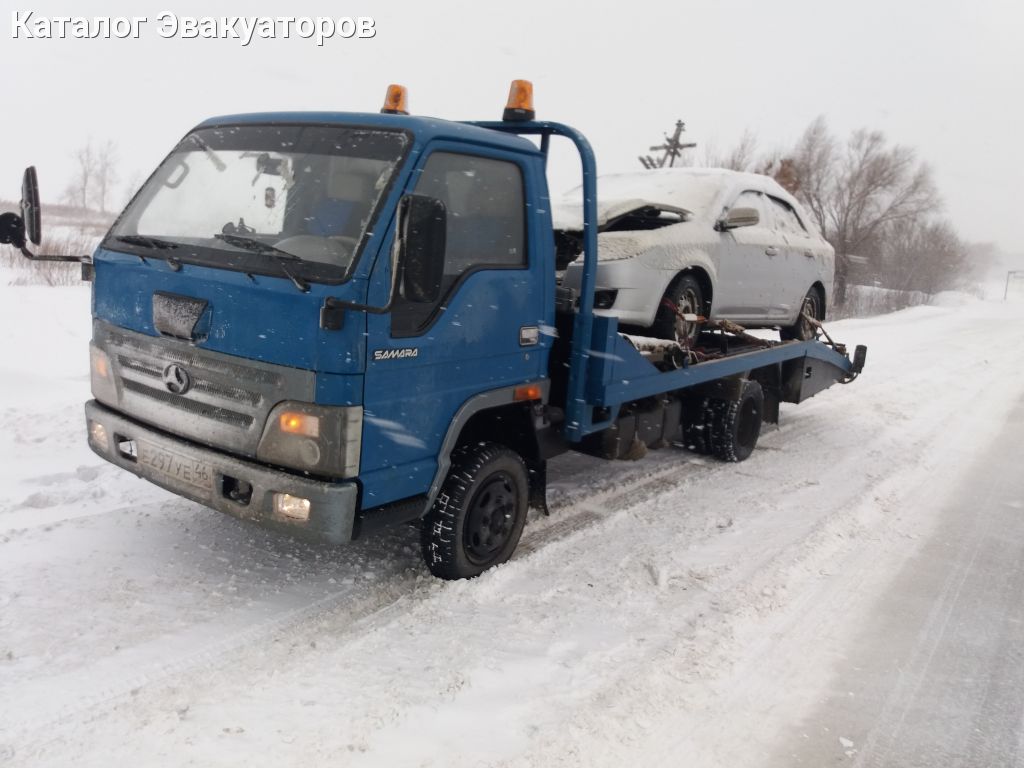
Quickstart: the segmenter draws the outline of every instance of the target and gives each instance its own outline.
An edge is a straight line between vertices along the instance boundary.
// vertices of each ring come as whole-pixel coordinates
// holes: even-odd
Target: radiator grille
[[[174,433],[245,455],[253,456],[268,413],[274,405],[284,400],[313,401],[314,377],[312,372],[254,361],[201,349],[179,339],[146,336],[97,322],[93,341],[109,355],[118,387],[118,403],[109,403],[127,415]],[[170,364],[177,364],[187,371],[192,386],[183,394],[174,394],[164,385],[164,372]]]

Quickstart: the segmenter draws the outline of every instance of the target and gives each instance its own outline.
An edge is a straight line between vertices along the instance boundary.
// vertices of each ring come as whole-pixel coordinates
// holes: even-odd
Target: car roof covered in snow
[[[772,178],[764,175],[718,168],[668,168],[598,176],[597,184],[598,198],[598,226],[618,215],[645,206],[663,207],[691,212],[695,218],[716,219],[734,196],[745,190],[760,191],[785,201],[799,210],[798,202]],[[555,230],[582,231],[581,188],[577,187],[555,202],[552,209]]]

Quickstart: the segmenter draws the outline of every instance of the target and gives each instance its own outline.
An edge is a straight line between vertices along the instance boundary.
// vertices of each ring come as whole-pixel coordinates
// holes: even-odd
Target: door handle
[[[771,257],[776,256],[779,252],[777,248],[773,246],[765,248],[765,254]]]
[[[808,249],[804,251],[804,256],[810,258],[815,258],[815,254],[813,250],[809,249]]]

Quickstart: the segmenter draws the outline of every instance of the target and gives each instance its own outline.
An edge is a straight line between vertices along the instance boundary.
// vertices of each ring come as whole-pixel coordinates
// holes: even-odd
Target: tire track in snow
[[[412,573],[406,571],[388,574],[370,593],[359,595],[359,583],[294,608],[284,599],[271,616],[262,616],[268,605],[262,604],[249,611],[239,609],[216,621],[193,626],[181,633],[157,636],[140,647],[129,648],[116,658],[106,657],[76,671],[34,681],[34,703],[26,707],[26,702],[7,695],[10,711],[0,702],[0,741],[22,741],[86,714],[92,719],[136,695],[142,688],[168,684],[172,681],[201,671],[208,672],[232,663],[235,650],[256,646],[315,622],[319,616],[330,613],[335,620],[340,609],[349,616],[348,629],[338,639],[357,634],[363,625],[374,621],[410,596],[425,579],[425,571]],[[626,467],[627,471],[603,488],[583,494],[567,493],[551,506],[551,518],[536,518],[526,530],[538,529],[524,540],[513,559],[520,559],[563,538],[570,537],[620,511],[614,502],[647,495],[670,482],[690,454],[672,447],[675,460],[668,467],[651,467],[641,463]],[[182,645],[193,648],[200,647],[169,660],[131,664],[131,656],[157,656],[161,647]],[[555,478],[556,483],[571,481],[576,477],[586,478],[594,467],[581,467]],[[67,700],[69,691],[89,689],[88,681],[104,680],[104,686],[74,700]],[[42,717],[19,718],[19,711],[46,711]],[[134,510],[135,506],[113,508],[102,514],[116,514]],[[122,674],[126,665],[134,669],[131,675]],[[245,629],[233,630],[231,626],[245,625]],[[70,525],[79,519],[68,519]]]

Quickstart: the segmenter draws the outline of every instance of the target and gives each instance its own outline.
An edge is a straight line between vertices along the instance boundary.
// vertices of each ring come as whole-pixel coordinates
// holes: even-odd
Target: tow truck
[[[572,450],[612,460],[636,460],[650,450],[678,446],[737,462],[750,456],[764,423],[777,423],[780,403],[798,403],[861,372],[867,350],[858,346],[852,358],[825,334],[808,341],[769,342],[697,316],[704,329],[694,344],[629,337],[593,306],[598,250],[596,158],[584,134],[565,124],[536,120],[531,83],[514,80],[502,120],[461,122],[409,115],[406,88],[390,85],[381,113],[260,113],[210,118],[188,133],[143,185],[90,258],[33,254],[41,239],[39,188],[34,167],[23,177],[21,212],[0,215],[0,238],[31,259],[79,261],[92,286],[91,399],[85,406],[87,442],[101,458],[183,497],[249,521],[334,544],[351,541],[385,525],[419,521],[423,557],[430,572],[444,579],[470,578],[511,558],[531,506],[545,510],[547,461]],[[582,162],[582,277],[578,293],[560,285],[546,171],[552,139],[569,140]]]

